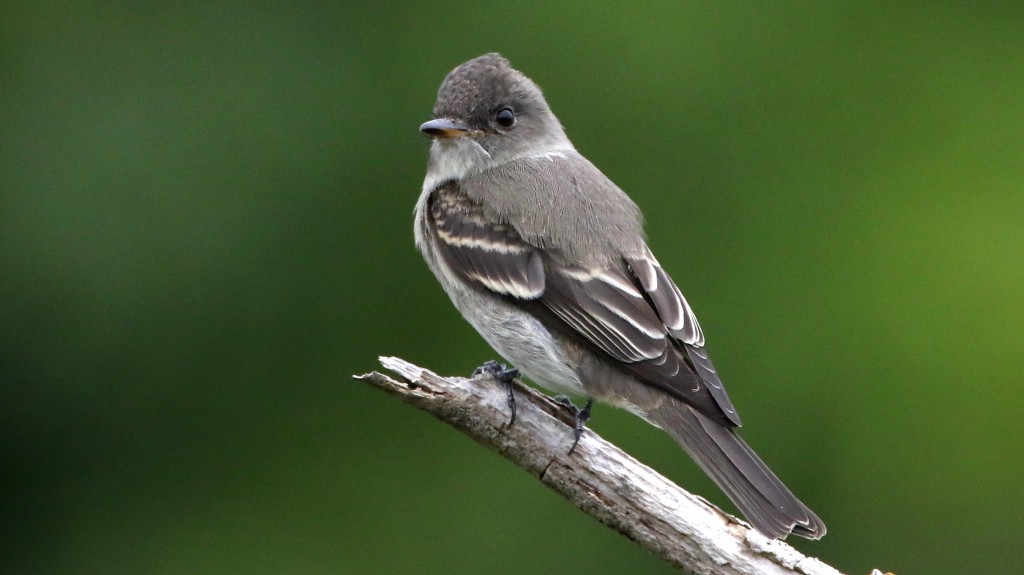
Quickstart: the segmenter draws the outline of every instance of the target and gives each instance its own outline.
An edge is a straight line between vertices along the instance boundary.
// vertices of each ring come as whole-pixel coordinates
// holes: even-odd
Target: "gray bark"
[[[769,539],[702,499],[685,491],[588,429],[572,455],[567,455],[573,439],[572,418],[566,409],[532,388],[516,383],[515,396],[518,414],[515,424],[510,426],[506,389],[486,374],[472,379],[457,377],[445,378],[396,357],[381,357],[383,367],[401,376],[398,380],[378,372],[355,376],[437,416],[511,461],[574,503],[577,507],[678,568],[701,575],[841,575],[839,571],[813,557],[806,557],[782,541]]]

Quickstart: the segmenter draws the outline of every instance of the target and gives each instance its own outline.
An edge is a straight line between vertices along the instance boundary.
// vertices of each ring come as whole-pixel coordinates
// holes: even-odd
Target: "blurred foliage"
[[[1024,42],[1024,10],[1019,3],[546,3],[68,3],[8,1],[0,9],[0,469],[4,479],[2,556],[11,573],[669,573],[667,567],[452,430],[348,377],[376,368],[376,355],[397,354],[443,373],[465,374],[494,353],[458,317],[412,247],[411,211],[420,187],[428,144],[415,128],[429,116],[437,86],[450,68],[483,52],[499,51],[540,84],[576,145],[645,208],[652,248],[697,308],[712,351],[746,423],[745,437],[831,528],[823,542],[794,544],[851,574],[879,567],[901,573],[1016,573],[1021,515],[1024,349]],[[666,437],[628,414],[599,408],[592,427],[680,483],[722,505],[723,498]]]

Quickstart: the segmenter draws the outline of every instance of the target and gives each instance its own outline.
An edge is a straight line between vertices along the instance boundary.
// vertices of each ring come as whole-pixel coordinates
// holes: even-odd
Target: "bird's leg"
[[[475,370],[472,375],[474,377],[485,373],[490,375],[499,382],[505,385],[507,389],[507,403],[511,411],[511,416],[508,425],[510,426],[516,421],[516,408],[515,399],[513,393],[513,381],[520,375],[520,371],[515,368],[510,368],[493,360],[489,360]]]
[[[584,424],[589,420],[593,403],[593,398],[588,398],[585,407],[582,409],[578,408],[566,395],[559,395],[553,399],[558,403],[566,407],[574,417],[574,441],[568,453],[570,455],[573,453],[581,438],[585,429]]]

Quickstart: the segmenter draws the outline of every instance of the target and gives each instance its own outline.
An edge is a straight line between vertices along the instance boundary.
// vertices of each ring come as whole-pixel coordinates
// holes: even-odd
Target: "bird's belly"
[[[586,395],[576,372],[565,354],[561,343],[539,321],[528,314],[492,296],[485,295],[465,286],[452,284],[442,281],[445,290],[464,317],[501,356],[537,384],[551,391],[576,395]]]
[[[581,396],[586,395],[577,374],[565,356],[561,343],[537,320],[525,313],[503,304],[480,317],[467,319],[497,352],[534,382],[550,391]]]

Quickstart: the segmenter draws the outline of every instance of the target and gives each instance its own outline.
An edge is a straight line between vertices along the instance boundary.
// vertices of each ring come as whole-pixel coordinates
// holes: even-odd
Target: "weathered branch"
[[[817,559],[803,555],[782,541],[768,539],[699,497],[690,494],[588,429],[571,457],[568,453],[573,437],[568,410],[533,389],[517,383],[515,393],[518,414],[515,423],[510,426],[506,391],[488,375],[470,379],[456,377],[445,378],[395,357],[381,357],[381,365],[405,378],[402,382],[377,372],[356,377],[398,396],[463,431],[478,442],[498,452],[574,503],[579,508],[679,568],[699,574],[715,575],[768,574],[841,575],[838,571]]]

